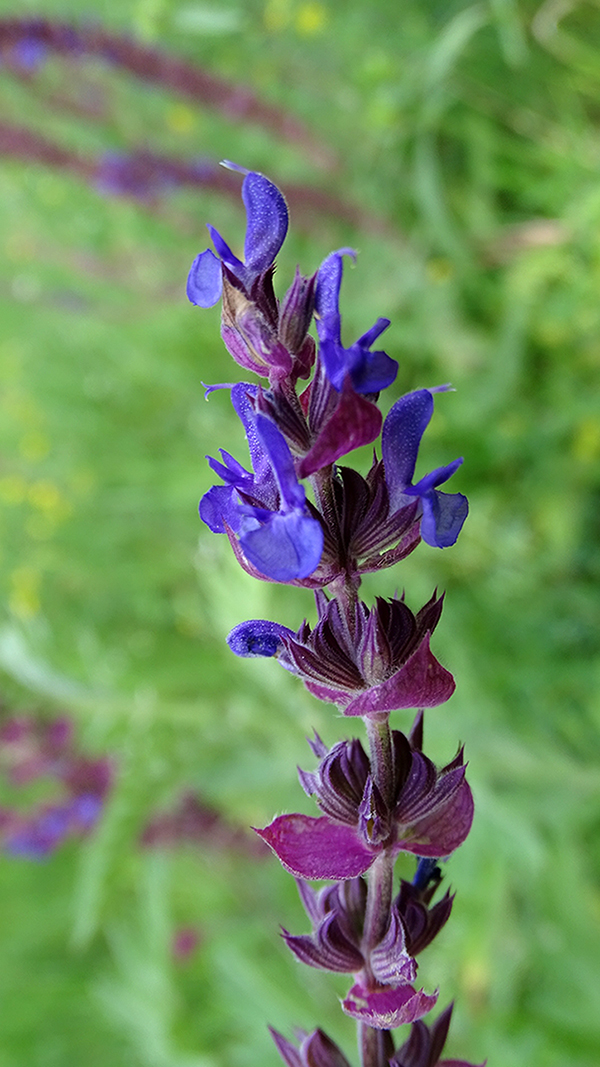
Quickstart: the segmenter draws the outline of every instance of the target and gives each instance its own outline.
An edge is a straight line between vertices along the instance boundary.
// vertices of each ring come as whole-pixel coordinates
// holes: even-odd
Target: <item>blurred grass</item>
[[[451,380],[458,392],[438,399],[421,469],[465,454],[457,485],[471,497],[471,515],[456,549],[442,555],[423,547],[402,569],[365,582],[366,596],[402,585],[417,608],[437,584],[449,590],[435,648],[459,680],[451,704],[427,717],[430,752],[441,761],[464,739],[479,810],[472,836],[448,866],[457,899],[451,923],[421,964],[423,981],[457,1003],[452,1053],[516,1067],[596,1067],[599,1037],[600,887],[598,592],[600,289],[600,9],[590,4],[392,0],[207,4],[161,0],[125,0],[93,9],[104,25],[166,47],[287,107],[332,146],[340,165],[327,175],[297,149],[256,127],[229,121],[104,66],[51,59],[29,85],[0,68],[2,115],[86,154],[141,145],[166,152],[232,158],[278,179],[333,190],[385,220],[385,234],[319,219],[289,237],[279,263],[280,291],[297,263],[308,273],[331,248],[351,244],[361,250],[357,268],[344,279],[345,336],[364,331],[380,313],[392,319],[387,350],[402,363],[393,398],[411,388]],[[295,967],[277,937],[277,923],[305,929],[292,880],[274,864],[189,849],[169,856],[142,853],[135,842],[147,816],[187,787],[197,788],[233,820],[255,825],[302,804],[293,765],[307,762],[304,736],[314,725],[329,743],[348,731],[272,664],[232,663],[222,638],[243,617],[270,616],[294,626],[311,607],[307,594],[253,583],[235,567],[225,543],[200,527],[195,502],[211,482],[203,456],[222,445],[241,455],[242,441],[223,393],[205,403],[201,384],[235,377],[218,337],[218,313],[192,310],[183,294],[187,270],[211,220],[235,243],[243,233],[243,212],[213,194],[180,190],[149,206],[104,197],[67,175],[7,158],[0,167],[0,296],[2,583],[0,650],[3,700],[9,709],[72,710],[87,748],[117,754],[119,782],[97,835],[40,866],[2,859],[0,1067],[110,1063],[116,1067],[243,1067],[277,1060],[264,1026],[322,1025],[352,1053],[353,1027],[336,1006],[345,981]],[[185,965],[172,962],[168,942],[177,925],[201,928],[202,946]],[[80,20],[90,15],[82,4],[46,0],[17,10]],[[51,105],[51,92],[100,106],[97,124]],[[0,16],[16,15],[15,6],[1,2]]]

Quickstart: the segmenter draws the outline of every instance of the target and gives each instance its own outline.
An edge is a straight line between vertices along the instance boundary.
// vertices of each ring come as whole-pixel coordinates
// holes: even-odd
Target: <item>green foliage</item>
[[[251,0],[247,4],[125,0],[94,9],[108,26],[171,49],[296,113],[331,149],[339,162],[329,174],[297,147],[101,65],[52,60],[29,82],[0,67],[0,98],[6,122],[23,123],[86,155],[143,144],[164,152],[232,158],[285,184],[305,182],[350,200],[379,221],[356,229],[335,219],[304,219],[280,256],[281,289],[297,262],[308,273],[331,248],[352,243],[360,250],[357,269],[347,272],[342,301],[349,338],[381,315],[392,318],[387,350],[402,363],[395,394],[451,380],[458,392],[438,398],[422,469],[466,455],[456,486],[469,494],[472,512],[456,548],[445,554],[422,548],[396,578],[417,608],[437,584],[449,590],[435,650],[456,675],[459,689],[448,706],[427,714],[427,741],[440,761],[465,740],[478,807],[473,834],[447,867],[457,898],[451,923],[422,961],[423,983],[457,999],[452,1052],[515,1067],[595,1067],[598,1047],[600,937],[598,577],[600,287],[599,104],[600,17],[596,7],[507,0],[480,2]],[[187,788],[197,789],[235,823],[259,825],[299,803],[294,763],[311,764],[303,738],[313,725],[331,743],[346,729],[272,664],[232,663],[223,638],[235,621],[263,615],[296,627],[312,606],[307,594],[254,583],[236,568],[226,544],[199,524],[195,502],[211,482],[203,456],[222,445],[240,453],[242,442],[223,393],[204,402],[202,384],[236,376],[218,337],[218,313],[190,308],[183,293],[189,262],[205,245],[204,223],[210,219],[234,241],[242,235],[243,213],[213,193],[177,191],[151,205],[104,197],[66,174],[6,158],[0,170],[1,559],[0,667],[6,708],[73,712],[85,748],[116,755],[117,785],[97,834],[41,865],[3,857],[0,863],[2,940],[0,1067],[88,1064],[151,1067],[243,1067],[277,1061],[264,1027],[323,1026],[352,1053],[353,1029],[336,1004],[344,982],[296,967],[277,937],[278,922],[300,933],[303,921],[292,881],[273,862],[188,846],[168,855],[144,852],[137,843],[147,817]],[[17,9],[84,21],[90,11],[77,0],[43,0]],[[191,924],[201,931],[201,944],[189,961],[176,963],[169,949],[173,930]],[[392,592],[388,573],[366,583],[366,595]]]

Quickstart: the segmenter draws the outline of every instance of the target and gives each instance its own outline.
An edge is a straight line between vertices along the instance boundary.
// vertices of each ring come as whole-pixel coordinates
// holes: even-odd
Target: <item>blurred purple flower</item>
[[[154,812],[144,827],[140,839],[141,846],[148,848],[171,848],[187,844],[242,854],[252,859],[263,859],[267,853],[267,848],[244,828],[231,825],[217,809],[192,791],[184,791],[171,810]]]
[[[69,837],[85,835],[93,829],[99,817],[112,780],[112,767],[107,759],[90,759],[79,754],[74,747],[72,723],[64,717],[46,722],[27,716],[16,716],[5,721],[0,728],[0,761],[7,771],[11,784],[22,788],[32,781],[44,777],[53,778],[62,784],[65,796],[53,802],[37,804],[28,810],[23,808],[3,809],[0,825],[0,839],[5,852],[38,860],[46,857]]]
[[[185,962],[191,957],[198,947],[201,939],[198,930],[194,927],[183,927],[175,931],[172,940],[171,950],[173,958],[180,963]]]

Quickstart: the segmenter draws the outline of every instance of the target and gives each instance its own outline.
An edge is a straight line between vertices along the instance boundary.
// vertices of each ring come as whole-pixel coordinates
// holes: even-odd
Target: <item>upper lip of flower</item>
[[[246,209],[247,219],[243,262],[234,254],[219,232],[212,225],[207,226],[217,255],[209,249],[197,256],[189,273],[187,288],[188,297],[192,303],[205,307],[213,306],[220,298],[222,289],[221,263],[249,294],[254,279],[271,266],[286,237],[289,217],[285,199],[279,189],[262,174],[232,165],[233,169],[240,170],[246,174],[242,186],[242,198]]]
[[[341,344],[341,318],[339,310],[339,297],[343,268],[343,256],[348,255],[355,260],[356,254],[352,249],[344,248],[330,254],[319,268],[315,300],[316,322],[320,345],[321,356],[329,379],[338,392],[342,389],[345,377],[349,374],[356,391],[363,394],[376,393],[390,385],[395,379],[399,364],[382,351],[370,352],[371,345],[390,324],[390,319],[381,318],[348,349]]]
[[[421,535],[424,541],[434,547],[447,547],[455,543],[468,512],[467,498],[461,493],[451,494],[440,492],[437,487],[449,479],[464,461],[460,458],[445,466],[436,469],[413,485],[413,478],[421,439],[433,413],[433,396],[431,390],[421,389],[401,397],[392,407],[384,422],[382,434],[382,452],[386,482],[392,507],[398,507],[409,498],[419,497],[422,506]]]

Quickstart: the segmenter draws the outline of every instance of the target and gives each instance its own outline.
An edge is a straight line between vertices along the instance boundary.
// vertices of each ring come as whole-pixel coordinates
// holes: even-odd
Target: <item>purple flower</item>
[[[399,364],[382,351],[370,352],[371,346],[390,324],[390,320],[381,318],[349,348],[344,348],[341,342],[341,318],[339,310],[339,299],[343,268],[343,254],[355,259],[357,254],[351,249],[345,248],[330,254],[324,261],[318,272],[315,306],[316,322],[320,345],[320,354],[329,380],[336,390],[341,391],[345,380],[348,375],[356,392],[362,394],[377,393],[391,384],[396,376]]]
[[[210,466],[223,480],[226,485],[213,487],[200,502],[200,516],[213,532],[227,532],[233,542],[236,537],[245,557],[260,575],[279,582],[287,582],[308,577],[319,564],[323,546],[323,531],[320,523],[309,510],[304,489],[297,480],[290,450],[282,434],[267,417],[254,411],[252,400],[256,397],[257,387],[241,383],[232,388],[232,403],[244,426],[251,454],[253,473],[249,472],[228,453],[221,449],[222,464],[209,457]]]
[[[187,294],[192,303],[202,307],[210,307],[217,303],[221,295],[221,263],[248,294],[255,280],[271,266],[284,241],[288,226],[288,211],[284,197],[277,187],[260,173],[247,171],[234,165],[230,165],[232,169],[239,170],[246,175],[242,185],[242,198],[247,212],[247,225],[244,250],[244,263],[236,257],[218,231],[212,225],[208,227],[217,255],[208,249],[195,258],[188,277]]]
[[[93,828],[101,812],[102,802],[98,796],[86,794],[71,798],[61,804],[45,805],[37,808],[23,816],[16,812],[14,821],[5,832],[3,847],[7,853],[33,859],[42,859],[51,853],[69,837],[85,834]]]
[[[353,633],[347,627],[337,600],[327,600],[324,594],[316,593],[320,619],[312,631],[306,621],[296,634],[286,627],[261,620],[254,620],[237,625],[228,637],[228,644],[237,655],[276,655],[282,666],[301,677],[309,691],[320,699],[338,704],[347,716],[365,716],[376,719],[386,717],[391,710],[414,707],[429,707],[441,704],[451,696],[455,687],[453,677],[434,657],[429,646],[430,636],[438,622],[442,607],[442,599],[433,597],[415,617],[403,600],[377,598],[375,607],[370,610],[360,600],[357,605]]]
[[[285,380],[293,382],[299,377],[308,377],[315,357],[315,342],[307,335],[314,308],[316,276],[305,278],[298,271],[280,309],[273,288],[274,259],[287,234],[288,214],[284,197],[274,184],[261,174],[228,164],[233,169],[242,171],[246,175],[242,187],[242,195],[247,214],[244,262],[237,258],[217,230],[209,226],[217,256],[209,249],[196,257],[188,276],[187,295],[192,303],[202,307],[211,307],[223,296],[221,333],[226,346],[235,361],[246,369],[268,377],[272,385]]]
[[[55,802],[34,804],[31,808],[3,809],[0,819],[0,837],[3,849],[10,854],[39,860],[47,856],[69,837],[85,835],[92,830],[99,817],[112,780],[112,769],[107,759],[90,759],[77,753],[74,748],[71,722],[63,717],[46,722],[23,716],[8,719],[0,730],[0,743],[4,763],[7,767],[12,784],[21,787],[38,778],[49,776],[61,783],[64,795]]]
[[[411,499],[418,498],[422,507],[421,536],[425,542],[434,547],[445,548],[455,543],[468,513],[468,503],[464,494],[447,494],[439,491],[437,487],[447,481],[463,462],[462,457],[443,467],[438,468],[413,485],[413,479],[420,442],[433,413],[433,396],[430,390],[423,389],[411,393],[401,398],[393,405],[384,422],[382,436],[382,454],[391,507],[399,508]]]
[[[461,845],[469,832],[473,816],[473,800],[465,776],[462,749],[450,763],[438,771],[425,755],[412,747],[408,739],[398,731],[392,731],[396,782],[392,802],[386,804],[372,779],[367,758],[359,741],[341,742],[327,752],[318,738],[314,750],[324,755],[316,772],[300,772],[301,783],[306,792],[314,796],[324,816],[317,818],[296,814],[278,816],[266,829],[256,831],[275,852],[283,866],[298,878],[344,880],[364,874],[384,850],[394,855],[403,850],[421,856],[445,857]]]
[[[395,1053],[389,1060],[390,1067],[476,1067],[464,1060],[448,1059],[440,1059],[446,1040],[450,1024],[454,1004],[450,1004],[438,1017],[433,1025],[429,1027],[421,1020],[414,1022],[408,1039]],[[480,1066],[485,1067],[485,1063]]]

